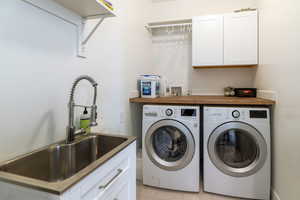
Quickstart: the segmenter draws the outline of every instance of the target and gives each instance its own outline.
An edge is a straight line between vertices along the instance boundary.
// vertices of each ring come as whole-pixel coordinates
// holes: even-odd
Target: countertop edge
[[[129,101],[130,103],[151,104],[157,104],[184,105],[221,105],[219,106],[226,105],[238,105],[259,106],[272,106],[276,104],[277,103],[275,101],[261,98],[253,98],[235,97],[213,96],[182,96],[180,97],[161,97],[150,99],[152,98],[130,98]]]

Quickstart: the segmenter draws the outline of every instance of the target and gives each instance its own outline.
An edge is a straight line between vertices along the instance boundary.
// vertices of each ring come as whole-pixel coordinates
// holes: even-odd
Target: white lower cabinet
[[[12,184],[0,181],[0,200],[71,200],[136,200],[136,142],[134,142],[128,146],[97,169],[89,175],[84,178],[78,183],[61,195],[57,195]]]
[[[117,185],[111,188],[112,189],[108,191],[104,194],[106,195],[102,195],[96,200],[130,200],[130,184],[127,179],[129,178],[127,177],[123,178],[120,178],[120,180]]]
[[[66,194],[66,196],[61,200],[73,200],[79,197],[81,197],[77,200],[136,200],[136,148],[135,142],[126,148],[115,156],[110,160],[90,175],[84,179],[77,185],[69,191],[70,195]]]

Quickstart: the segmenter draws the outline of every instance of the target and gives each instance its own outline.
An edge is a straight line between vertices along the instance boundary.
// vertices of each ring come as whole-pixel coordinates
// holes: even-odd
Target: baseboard
[[[270,199],[275,200],[281,200],[277,192],[276,192],[274,188],[272,190],[272,198]]]

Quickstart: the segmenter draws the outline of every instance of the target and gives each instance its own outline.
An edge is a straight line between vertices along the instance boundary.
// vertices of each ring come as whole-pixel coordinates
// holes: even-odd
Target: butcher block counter
[[[152,104],[158,104],[189,105],[239,105],[258,106],[271,106],[275,104],[275,101],[270,100],[261,98],[247,98],[235,97],[213,96],[171,96],[173,97],[169,97],[147,98],[132,98],[129,100],[131,103]]]

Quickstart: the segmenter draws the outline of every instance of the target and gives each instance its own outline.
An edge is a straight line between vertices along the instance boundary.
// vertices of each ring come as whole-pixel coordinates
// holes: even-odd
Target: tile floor
[[[192,193],[180,192],[155,188],[142,185],[141,183],[137,183],[137,200],[240,200],[242,199],[226,197],[219,195],[209,194],[202,191],[199,193]]]

